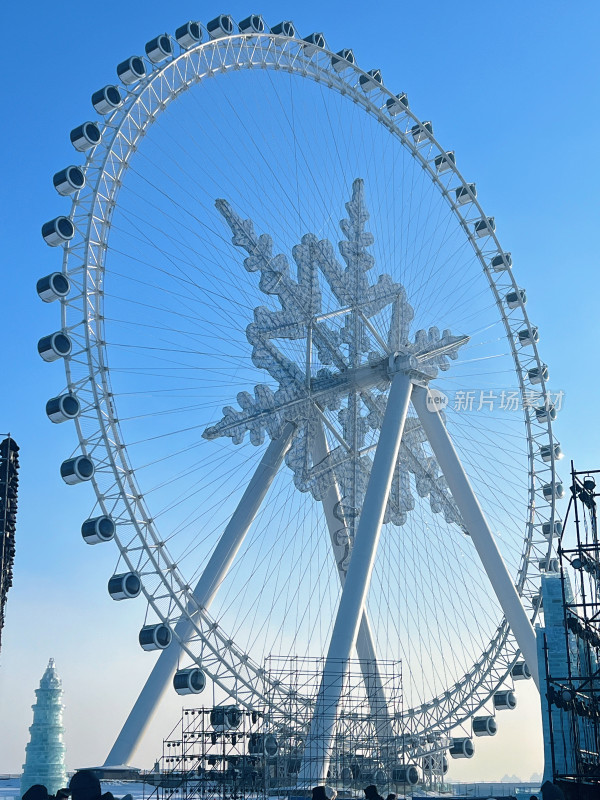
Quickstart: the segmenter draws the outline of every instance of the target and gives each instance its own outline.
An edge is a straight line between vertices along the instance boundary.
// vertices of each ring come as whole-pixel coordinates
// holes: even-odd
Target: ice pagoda
[[[50,794],[55,794],[57,790],[66,786],[65,749],[63,738],[62,714],[63,710],[62,699],[62,683],[56,671],[54,659],[50,660],[36,692],[36,701],[33,707],[33,723],[29,728],[31,736],[27,747],[23,774],[21,778],[21,797],[33,784],[43,784]]]

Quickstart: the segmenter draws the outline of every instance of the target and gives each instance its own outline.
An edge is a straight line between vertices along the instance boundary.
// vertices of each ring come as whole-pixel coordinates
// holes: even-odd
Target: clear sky
[[[519,283],[527,289],[529,318],[540,327],[540,351],[550,367],[552,389],[566,392],[556,431],[566,455],[561,474],[566,478],[568,458],[581,468],[598,466],[599,434],[594,412],[598,390],[594,346],[597,333],[598,142],[600,138],[597,35],[600,13],[597,3],[540,2],[484,4],[472,2],[380,3],[377,7],[339,2],[266,2],[258,9],[234,1],[226,8],[188,2],[128,4],[107,0],[101,4],[57,3],[10,4],[2,11],[5,78],[2,91],[4,119],[1,129],[4,258],[1,327],[4,354],[0,398],[0,432],[11,432],[20,444],[22,466],[14,585],[10,593],[0,661],[0,773],[21,770],[34,693],[49,657],[54,657],[65,687],[67,760],[70,768],[102,762],[154,659],[138,647],[139,609],[110,601],[104,585],[114,566],[114,552],[83,545],[78,528],[90,509],[90,493],[83,487],[73,490],[61,481],[57,466],[75,447],[73,430],[49,424],[43,404],[56,388],[51,372],[35,352],[38,338],[56,328],[56,308],[42,305],[35,292],[35,279],[58,267],[59,257],[41,241],[40,225],[63,209],[52,186],[52,174],[75,159],[67,134],[77,124],[92,117],[90,92],[114,79],[114,66],[160,32],[171,31],[188,19],[208,20],[225,10],[237,19],[260,11],[268,24],[292,18],[302,35],[321,29],[335,50],[352,46],[360,64],[381,69],[387,86],[407,92],[420,119],[433,119],[438,140],[457,152],[463,174],[475,182],[485,210],[495,216],[503,246],[512,252]],[[542,769],[538,702],[532,686],[519,687],[519,709],[503,715],[497,738],[477,741],[477,758],[452,764],[452,777],[468,780],[496,779],[507,773],[526,777]],[[178,717],[179,702],[172,697],[160,712],[137,762],[148,767]]]

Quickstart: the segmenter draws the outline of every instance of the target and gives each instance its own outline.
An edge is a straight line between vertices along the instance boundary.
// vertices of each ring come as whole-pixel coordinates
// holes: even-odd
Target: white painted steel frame
[[[290,446],[295,428],[292,423],[287,423],[279,437],[271,441],[202,573],[194,590],[193,597],[198,608],[208,610],[218,590],[234,560],[279,469]],[[130,762],[160,701],[176,670],[181,653],[181,642],[187,641],[193,633],[195,613],[192,609],[189,616],[181,616],[176,624],[172,644],[161,652],[143,688],[125,722],[105,762],[105,766],[123,765]]]
[[[352,64],[341,75],[331,68],[332,50],[317,48],[307,57],[301,40],[263,34],[249,37],[237,34],[181,51],[174,42],[176,56],[159,65],[150,64],[147,78],[125,90],[125,106],[105,118],[101,143],[90,151],[85,167],[87,186],[74,196],[71,217],[77,233],[64,251],[63,270],[72,282],[72,294],[62,302],[62,329],[72,337],[74,349],[66,363],[68,389],[76,393],[82,405],[82,415],[76,422],[81,451],[93,458],[97,468],[93,483],[100,508],[120,525],[115,540],[128,567],[140,571],[145,597],[159,619],[168,622],[187,614],[193,602],[190,589],[172,561],[155,527],[129,464],[112,401],[102,317],[102,285],[110,222],[123,174],[147,127],[179,94],[205,78],[236,69],[258,66],[285,70],[318,82],[347,96],[371,114],[409,149],[437,186],[459,220],[480,261],[501,314],[523,395],[528,368],[542,365],[535,342],[529,355],[517,348],[517,331],[530,325],[524,305],[508,310],[503,305],[505,290],[518,288],[510,269],[497,274],[489,267],[492,256],[504,254],[495,233],[477,241],[472,229],[476,220],[486,217],[477,199],[461,207],[452,200],[455,189],[467,185],[455,164],[441,175],[436,172],[433,158],[444,151],[432,134],[421,144],[414,144],[409,129],[420,122],[409,108],[392,118],[385,103],[395,95],[383,86],[366,95],[359,87],[359,78],[367,73]],[[416,730],[448,729],[461,722],[483,705],[497,685],[506,676],[517,655],[504,622],[479,661],[453,688],[418,709],[407,710],[406,722]],[[554,503],[543,499],[542,485],[554,481],[554,453],[548,465],[540,459],[538,447],[553,442],[551,420],[539,425],[531,408],[526,408],[523,417],[529,446],[530,482],[529,514],[516,590],[529,601],[537,589],[537,575],[528,576],[528,569],[551,552],[552,544],[541,535],[542,523],[555,520]],[[218,684],[245,705],[264,698],[264,673],[217,628],[207,614],[199,610],[194,625],[196,641],[201,641],[202,665]],[[143,577],[152,575],[160,578],[159,589],[151,591]],[[180,643],[193,661],[198,660],[198,651],[188,643]],[[540,399],[546,399],[545,380],[541,380]]]
[[[353,549],[334,624],[308,736],[306,740],[298,781],[300,788],[324,784],[326,781],[335,734],[344,681],[351,656],[356,643],[368,593],[383,521],[413,388],[410,376],[405,372],[398,372],[392,380],[377,446],[354,541]]]
[[[454,447],[445,425],[433,402],[428,405],[429,388],[415,386],[413,393],[413,403],[421,424],[455,501],[461,513],[462,518],[507,620],[539,689],[539,678],[537,668],[537,651],[536,636],[532,625],[526,614],[518,593],[498,548],[491,530]]]
[[[393,720],[390,715],[381,675],[377,659],[377,655],[366,606],[362,611],[356,644],[356,648],[371,714],[375,722],[376,735],[382,740],[390,742],[394,735]],[[333,550],[335,556],[337,547],[336,540],[336,533],[342,523],[336,515],[336,508],[341,508],[341,498],[337,484],[333,484],[328,490],[322,501],[323,508]],[[319,424],[315,437],[313,459],[316,464],[325,459],[329,451],[323,426]],[[340,581],[343,589],[347,573],[341,568],[336,554]]]

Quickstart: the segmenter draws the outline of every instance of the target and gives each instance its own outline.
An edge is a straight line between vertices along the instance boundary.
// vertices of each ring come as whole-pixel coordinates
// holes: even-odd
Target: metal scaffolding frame
[[[562,594],[562,607],[564,631],[564,657],[560,661],[564,667],[558,670],[551,649],[548,636],[544,633],[542,646],[545,662],[547,717],[553,781],[563,786],[569,797],[593,797],[600,789],[600,543],[598,539],[596,485],[594,477],[600,470],[577,471],[571,462],[571,494],[558,549]],[[575,578],[572,590],[567,571]],[[574,528],[574,541],[566,532]],[[567,528],[569,520],[574,524]]]
[[[272,657],[265,664],[266,685],[277,687],[279,682],[291,688],[283,704],[280,693],[274,690],[273,701],[250,710],[234,705],[185,709],[179,722],[163,743],[162,756],[145,780],[156,787],[154,795],[159,800],[238,800],[242,798],[265,798],[275,795],[307,795],[311,787],[302,782],[300,770],[307,757],[307,736],[314,718],[314,710],[322,679],[324,658]],[[329,752],[329,769],[325,781],[348,798],[370,784],[376,784],[381,793],[407,793],[417,781],[430,787],[441,786],[447,765],[448,738],[440,735],[420,736],[409,730],[403,717],[402,674],[400,661],[379,661],[370,666],[357,658],[346,663],[335,727]],[[378,710],[368,699],[369,676],[377,677],[385,701]],[[329,742],[330,733],[326,731],[323,738]]]

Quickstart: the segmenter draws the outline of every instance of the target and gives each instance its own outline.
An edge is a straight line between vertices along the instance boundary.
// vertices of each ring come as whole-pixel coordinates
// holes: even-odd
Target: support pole
[[[362,613],[356,644],[356,648],[372,718],[375,724],[377,737],[382,747],[390,746],[394,737],[393,723],[390,716],[382,680],[379,669],[374,641],[366,607]],[[332,547],[338,563],[338,574],[343,589],[347,573],[342,569],[338,560],[339,548],[336,542],[336,533],[344,523],[336,515],[336,507],[340,509],[342,498],[336,481],[328,490],[322,501],[323,508],[330,536]],[[317,465],[327,457],[329,451],[323,425],[317,427],[313,448],[313,464]]]
[[[509,625],[515,637],[520,650],[531,671],[535,683],[539,690],[539,681],[536,636],[486,519],[483,511],[475,495],[445,426],[433,403],[427,404],[428,389],[416,386],[413,391],[412,400],[419,419],[458,508]]]
[[[270,443],[221,537],[200,578],[193,593],[196,607],[208,609],[235,558],[290,445],[295,428],[292,423],[286,423],[281,435]],[[103,766],[125,765],[131,760],[166,689],[176,669],[181,649],[178,641],[188,641],[194,630],[193,619],[184,616],[177,622],[172,644],[162,651],[117,738]]]
[[[327,775],[345,676],[352,651],[356,644],[360,622],[369,588],[382,525],[411,395],[412,385],[409,375],[399,371],[393,378],[369,481],[355,538],[353,550],[333,629],[321,682],[306,743],[298,780],[300,788],[324,783]]]

